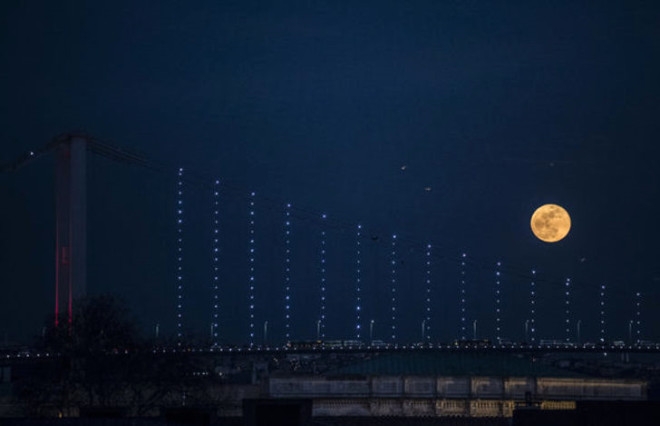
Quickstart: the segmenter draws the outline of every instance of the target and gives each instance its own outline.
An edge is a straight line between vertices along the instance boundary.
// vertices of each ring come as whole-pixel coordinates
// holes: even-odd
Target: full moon
[[[562,240],[569,232],[571,225],[571,220],[567,211],[561,206],[554,204],[545,204],[535,210],[531,218],[531,227],[532,231],[537,238],[545,242],[552,243]]]

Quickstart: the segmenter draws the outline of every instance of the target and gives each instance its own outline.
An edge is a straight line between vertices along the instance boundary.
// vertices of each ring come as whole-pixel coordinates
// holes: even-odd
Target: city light
[[[536,270],[533,269],[531,272],[532,275],[530,283],[530,325],[529,323],[530,342],[533,344],[536,340],[536,325],[535,321],[536,315],[536,301],[535,303],[536,295],[536,285],[535,281],[536,277]],[[527,330],[527,322],[526,324],[526,332]],[[527,336],[524,337],[527,339]]]
[[[287,203],[285,210],[284,235],[285,241],[284,278],[285,292],[284,297],[285,329],[285,337],[287,341],[290,339],[290,334],[291,326],[290,322],[291,318],[291,263],[290,259],[291,253],[290,235],[291,231],[291,204]]]
[[[467,321],[466,314],[466,259],[466,253],[463,253],[461,257],[460,282],[460,307],[461,317],[460,315],[461,331],[460,336],[462,341],[466,339],[466,332],[467,328],[466,325]]]
[[[183,172],[183,168],[179,168],[177,178],[176,218],[177,239],[176,270],[177,268],[176,276],[177,288],[176,323],[177,343],[179,346],[182,344],[181,340],[183,337],[183,292],[184,288],[183,271]]]
[[[396,272],[397,274],[396,241],[397,235],[392,235],[391,250],[391,318],[391,338],[394,343],[396,341],[397,327],[397,314],[396,309],[397,305],[396,301],[397,281]]]
[[[566,336],[565,338],[566,342],[570,342],[570,332],[571,334],[570,325],[570,315],[571,311],[570,308],[570,278],[566,278],[565,283],[565,319],[564,317],[565,325]]]
[[[641,308],[642,296],[641,292],[636,292],[635,298],[636,314],[636,343],[640,344],[641,338]]]
[[[501,283],[500,279],[501,275],[500,268],[502,263],[498,261],[496,264],[495,279],[495,316],[496,320],[495,324],[496,338],[496,342],[501,341]]]
[[[425,339],[430,342],[431,316],[431,308],[432,304],[431,293],[431,244],[427,244],[426,248],[425,259],[425,264],[426,268],[425,275],[426,294],[425,303],[425,311],[426,313],[424,326],[423,330]]]
[[[321,218],[322,222],[322,228],[320,237],[320,287],[319,291],[320,297],[320,307],[318,327],[318,334],[320,338],[325,338],[326,316],[326,287],[327,283],[326,274],[326,270],[327,266],[326,261],[326,236],[325,223],[327,218],[327,214],[322,214]]]
[[[250,346],[254,346],[255,330],[255,288],[256,284],[255,271],[255,192],[251,192],[249,200],[249,230],[248,251],[249,273],[248,281],[249,289],[249,342]]]
[[[605,291],[606,287],[605,285],[601,285],[599,296],[600,306],[600,339],[599,339],[601,343],[605,343],[606,339],[605,326],[606,326],[605,317]]]
[[[213,223],[211,239],[212,238],[212,279],[213,314],[212,319],[212,341],[214,346],[218,345],[219,312],[220,308],[219,291],[219,187],[220,181],[216,180],[214,184],[213,193],[213,204],[212,221]]]
[[[356,239],[356,279],[355,286],[356,284],[355,317],[356,321],[355,326],[355,335],[357,340],[361,338],[361,277],[361,231],[362,227],[359,223],[357,226]]]

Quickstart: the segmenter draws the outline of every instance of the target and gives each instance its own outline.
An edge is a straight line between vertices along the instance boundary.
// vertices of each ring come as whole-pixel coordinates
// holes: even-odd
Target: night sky
[[[571,278],[571,331],[580,319],[583,340],[595,341],[599,335],[599,290],[606,284],[606,338],[627,339],[629,320],[636,318],[636,292],[641,292],[640,338],[660,341],[660,251],[657,246],[660,235],[660,143],[660,5],[651,1],[587,2],[489,2],[485,1],[345,2],[341,1],[269,2],[227,1],[62,2],[9,0],[0,4],[0,163],[8,162],[66,132],[85,132],[110,143],[140,152],[168,171],[155,171],[89,155],[89,294],[113,292],[125,298],[147,332],[175,333],[176,170],[221,182],[219,199],[220,341],[245,344],[249,331],[249,193],[255,191],[255,342],[263,341],[263,321],[269,321],[271,341],[285,340],[285,250],[290,249],[291,337],[314,338],[320,306],[320,244],[325,230],[327,249],[327,339],[355,336],[356,228],[361,223],[362,337],[373,318],[375,339],[391,340],[392,260],[395,267],[397,341],[420,340],[420,324],[426,317],[426,244],[431,243],[431,337],[439,342],[461,337],[461,326],[478,320],[480,336],[493,338],[496,261],[501,261],[502,336],[521,341],[529,310],[530,270],[537,269],[538,338],[564,338],[564,280]],[[46,154],[20,169],[0,176],[0,286],[0,337],[9,342],[32,340],[53,308],[54,244],[54,156]],[[184,328],[186,334],[207,337],[211,320],[211,273],[212,190],[190,179],[184,183]],[[544,203],[559,203],[571,213],[573,227],[567,238],[553,245],[538,241],[530,231],[529,220],[535,208]],[[466,321],[460,322],[461,255],[465,253]],[[285,203],[291,203],[290,245],[285,244]]]

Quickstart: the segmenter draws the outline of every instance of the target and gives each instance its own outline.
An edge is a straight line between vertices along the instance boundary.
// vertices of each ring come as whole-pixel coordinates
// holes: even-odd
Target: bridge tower
[[[56,241],[55,252],[55,326],[59,323],[61,315],[65,313],[68,323],[72,322],[72,307],[75,300],[86,295],[87,267],[87,235],[86,231],[87,221],[87,193],[86,189],[87,159],[87,151],[101,155],[115,161],[138,165],[156,170],[160,169],[153,165],[141,154],[109,144],[84,134],[64,134],[54,138],[51,142],[36,150],[27,152],[10,163],[0,165],[0,173],[13,172],[46,153],[55,152],[55,226]]]
[[[56,160],[55,171],[56,222],[55,275],[55,326],[59,323],[61,314],[65,313],[68,323],[72,323],[72,311],[73,301],[86,295],[87,263],[87,237],[86,233],[87,211],[86,182],[87,139],[83,136],[73,135],[60,140],[55,147]]]

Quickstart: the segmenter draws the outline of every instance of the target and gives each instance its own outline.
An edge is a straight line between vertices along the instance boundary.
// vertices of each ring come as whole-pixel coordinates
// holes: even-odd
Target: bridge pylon
[[[56,162],[55,169],[56,232],[56,241],[55,260],[56,264],[55,279],[55,326],[59,325],[62,314],[66,313],[67,322],[71,325],[73,312],[73,301],[86,295],[87,265],[87,204],[86,177],[88,140],[83,136],[73,135],[61,139],[55,147]]]

